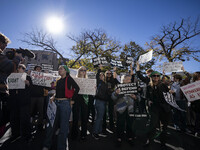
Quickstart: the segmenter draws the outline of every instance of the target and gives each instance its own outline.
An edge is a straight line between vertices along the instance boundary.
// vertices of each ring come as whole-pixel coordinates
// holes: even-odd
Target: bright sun
[[[63,19],[59,17],[51,17],[47,19],[46,24],[47,28],[49,32],[57,34],[57,33],[61,33],[63,31],[64,27]]]

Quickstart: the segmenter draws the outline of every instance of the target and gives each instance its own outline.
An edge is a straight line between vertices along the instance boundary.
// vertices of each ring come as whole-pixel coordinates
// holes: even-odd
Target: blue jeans
[[[98,134],[102,132],[102,126],[103,118],[105,111],[106,106],[106,102],[101,100],[96,99],[95,102],[96,117],[95,123],[94,125],[94,129],[93,133]]]
[[[52,141],[52,138],[55,131],[58,126],[59,126],[60,130],[57,139],[57,150],[66,150],[66,141],[68,136],[69,126],[69,122],[71,111],[70,101],[68,100],[56,100],[55,103],[57,107],[56,116],[55,120],[54,125],[52,128],[50,124],[49,124],[46,130],[46,134],[44,143],[44,147],[46,147],[50,149]]]

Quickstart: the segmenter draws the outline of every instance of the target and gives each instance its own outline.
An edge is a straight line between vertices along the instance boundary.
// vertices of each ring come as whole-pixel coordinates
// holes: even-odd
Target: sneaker
[[[97,140],[99,140],[99,135],[94,133],[91,135]]]
[[[98,135],[101,137],[107,137],[107,134],[105,133],[99,133]]]

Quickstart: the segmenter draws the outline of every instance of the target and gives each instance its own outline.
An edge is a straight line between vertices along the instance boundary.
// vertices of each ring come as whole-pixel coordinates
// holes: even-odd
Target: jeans
[[[102,132],[102,125],[104,113],[105,113],[106,103],[105,101],[96,99],[95,102],[96,116],[95,124],[94,125],[94,129],[93,133],[98,134]]]
[[[52,128],[50,124],[49,124],[47,128],[46,133],[44,144],[44,147],[46,147],[50,149],[52,141],[53,134],[57,127],[59,126],[60,130],[57,139],[57,150],[66,150],[66,142],[68,135],[69,126],[69,122],[71,111],[70,101],[68,100],[56,100],[55,102],[57,107],[56,116],[53,128]]]

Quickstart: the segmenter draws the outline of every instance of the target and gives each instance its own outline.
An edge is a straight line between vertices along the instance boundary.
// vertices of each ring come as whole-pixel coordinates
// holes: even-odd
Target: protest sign
[[[95,57],[97,58],[92,58],[93,65],[96,67],[101,64],[104,65],[108,64],[108,62],[106,58],[107,57]]]
[[[140,56],[138,61],[139,63],[140,64],[145,63],[151,60],[152,59],[153,51],[153,50],[150,51]]]
[[[51,126],[53,127],[56,115],[56,111],[57,107],[55,103],[54,102],[50,102],[50,100],[47,107],[47,115],[49,119]]]
[[[96,79],[79,78],[73,78],[78,85],[79,85],[80,89],[79,93],[77,94],[81,94],[94,95],[96,94]]]
[[[177,105],[173,95],[171,93],[167,92],[165,92],[167,93],[163,92],[164,97],[167,103],[171,105],[173,107],[181,111],[186,111],[182,109]]]
[[[12,73],[12,75],[11,73],[7,79],[8,87],[8,89],[25,89],[25,82],[27,74],[25,73]]]
[[[46,73],[34,71],[31,72],[31,76],[33,84],[34,85],[43,86],[47,87],[51,87],[51,84],[53,80],[53,75]]]
[[[181,89],[186,97],[188,101],[192,101],[199,100],[200,98],[200,81],[197,81],[192,83],[181,87]]]
[[[132,62],[133,64],[133,57],[127,56],[126,59],[126,66],[129,66]]]
[[[34,67],[38,64],[27,64],[27,66],[26,70],[34,70]]]
[[[117,88],[120,89],[120,93],[118,94],[125,94],[126,95],[133,94],[137,93],[137,87],[136,83],[127,83],[125,84],[119,84],[118,83]]]
[[[183,70],[181,68],[183,67],[183,63],[181,62],[164,62],[163,65],[163,70],[166,72],[179,72]]]
[[[46,64],[42,64],[42,70],[47,71],[53,70],[53,65]]]
[[[59,76],[59,75],[58,71],[54,71],[50,70],[49,73],[50,74],[54,76]]]
[[[110,61],[111,66],[119,67],[123,67],[122,62],[121,61],[113,60],[111,58],[111,63]]]

